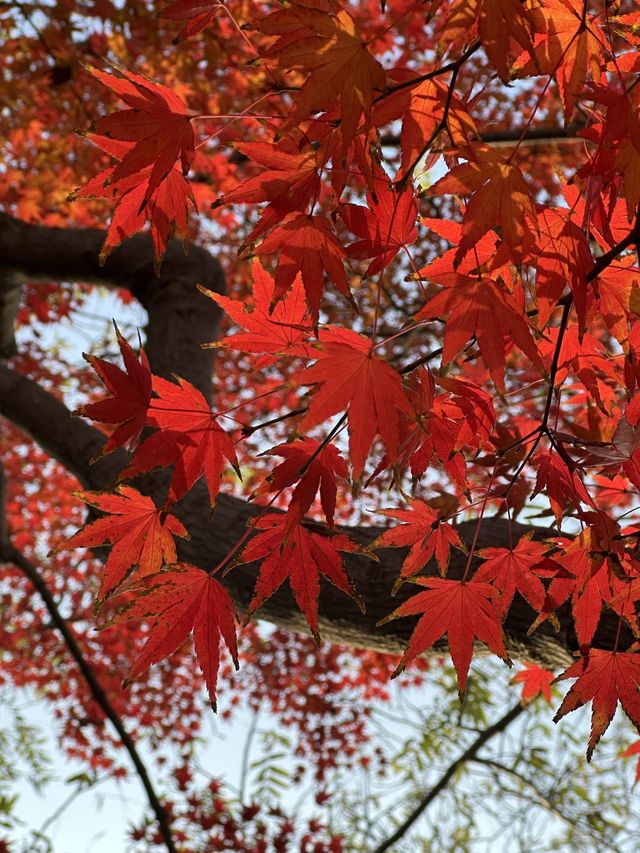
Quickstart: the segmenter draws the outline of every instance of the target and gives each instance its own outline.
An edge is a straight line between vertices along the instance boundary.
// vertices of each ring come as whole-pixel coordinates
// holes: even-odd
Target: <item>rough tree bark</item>
[[[101,269],[97,258],[105,233],[99,230],[55,229],[27,224],[0,213],[0,359],[10,353],[16,288],[26,280],[84,282],[129,289],[148,312],[145,346],[153,371],[165,377],[175,373],[186,378],[211,398],[214,350],[199,347],[217,336],[219,309],[196,289],[197,282],[219,292],[224,289],[224,276],[218,263],[207,250],[190,245],[186,255],[181,244],[172,241],[158,277],[154,272],[151,239],[139,234],[114,252]],[[35,382],[0,362],[0,414],[25,432],[78,478],[86,489],[107,489],[124,463],[124,455],[117,453],[91,464],[105,440],[99,431],[72,414],[62,403]],[[347,557],[347,565],[367,607],[364,617],[351,600],[329,584],[323,584],[320,601],[320,630],[326,640],[400,654],[415,624],[407,618],[376,628],[376,623],[416,590],[406,583],[393,601],[389,595],[404,556],[401,548],[378,551],[379,563],[356,555]],[[175,511],[191,531],[191,540],[179,544],[179,558],[205,568],[215,566],[228,552],[260,508],[234,497],[221,494],[211,518],[204,486],[197,487],[178,504]],[[554,668],[570,663],[577,644],[568,608],[559,611],[560,628],[557,632],[547,621],[530,636],[526,633],[536,614],[518,595],[504,625],[510,657],[536,661]],[[260,610],[261,617],[287,628],[306,631],[306,625],[287,589],[281,588]],[[499,518],[483,520],[478,547],[505,546],[531,528]],[[257,566],[237,566],[223,580],[240,609],[246,607],[252,595]],[[603,618],[593,646],[612,648],[618,619]],[[140,487],[162,500],[167,478],[149,476]],[[347,531],[362,544],[370,543],[384,528],[356,527]],[[466,558],[455,551],[450,571],[452,577],[461,576]],[[470,542],[476,522],[465,522],[459,528],[462,538]],[[436,564],[428,564],[426,573],[437,574]],[[535,530],[540,539],[550,531]]]

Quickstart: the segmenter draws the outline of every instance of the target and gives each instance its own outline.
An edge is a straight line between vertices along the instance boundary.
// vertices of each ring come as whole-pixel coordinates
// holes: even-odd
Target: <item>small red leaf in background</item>
[[[401,673],[412,660],[430,648],[447,633],[450,653],[458,676],[458,687],[460,698],[464,696],[475,639],[481,640],[494,653],[510,664],[504,644],[500,618],[493,603],[495,591],[491,585],[473,580],[469,581],[419,577],[412,581],[427,589],[410,598],[383,620],[380,625],[396,618],[421,614],[405,652],[394,673],[394,677]]]
[[[636,729],[640,729],[640,653],[611,651],[599,649],[591,649],[587,657],[582,658],[565,670],[556,680],[577,679],[567,694],[554,718],[554,722],[558,722],[563,716],[592,701],[591,732],[587,752],[587,760],[590,761],[594,750],[613,718],[619,702]]]
[[[224,346],[262,356],[255,361],[255,367],[260,368],[272,364],[278,356],[299,356],[309,358],[314,357],[314,349],[303,342],[311,332],[310,326],[305,332],[304,319],[307,309],[301,277],[297,275],[290,289],[275,305],[275,282],[256,258],[252,267],[254,305],[248,304],[246,300],[236,300],[201,288],[203,292],[218,304],[238,325],[247,331],[225,337],[211,344],[212,348]]]
[[[158,509],[151,498],[128,486],[119,486],[116,493],[79,492],[79,498],[107,515],[88,524],[55,550],[54,553],[81,547],[91,548],[106,545],[113,545],[106,561],[98,601],[102,600],[117,589],[136,566],[138,578],[158,572],[164,564],[174,562],[176,558],[174,536],[188,538],[187,531],[176,517]]]
[[[625,758],[635,756],[639,756],[637,762],[636,766],[635,781],[636,783],[640,781],[640,740],[638,740],[628,746],[620,755],[620,757]]]
[[[410,411],[410,405],[403,389],[401,377],[393,368],[372,353],[370,340],[347,329],[329,330],[320,333],[321,348],[317,353],[317,362],[299,375],[300,384],[319,383],[320,387],[314,394],[308,411],[300,425],[300,430],[308,430],[344,409],[348,412],[350,458],[353,468],[353,475],[356,480],[360,478],[371,445],[376,434],[381,434],[389,457],[395,462],[399,438],[399,418],[402,411]]]
[[[124,371],[116,365],[94,356],[85,355],[86,360],[90,363],[111,397],[81,406],[77,413],[102,423],[118,425],[100,453],[104,455],[121,446],[132,448],[138,442],[146,421],[147,411],[151,401],[152,377],[148,361],[144,349],[140,348],[139,361],[131,347],[115,326],[116,334],[125,369]]]
[[[277,590],[287,577],[296,602],[303,613],[315,640],[319,643],[318,620],[318,601],[321,575],[356,601],[362,610],[363,605],[351,582],[338,551],[355,552],[360,550],[358,545],[345,535],[321,536],[298,524],[287,534],[287,515],[269,514],[256,520],[255,528],[258,532],[243,551],[241,562],[246,563],[260,560],[261,564],[254,594],[247,613],[248,618]]]
[[[124,684],[127,685],[144,674],[149,667],[167,657],[179,649],[193,631],[196,657],[206,683],[212,707],[216,710],[216,684],[220,658],[220,642],[222,637],[238,669],[234,605],[227,591],[207,572],[189,564],[179,563],[147,579],[133,603],[114,618],[109,624],[136,619],[153,620],[146,644],[133,664]]]
[[[551,685],[555,678],[555,674],[551,671],[532,663],[524,662],[524,669],[517,673],[511,680],[512,685],[518,683],[522,684],[522,689],[521,700],[523,705],[528,704],[541,694],[548,703],[551,703]]]
[[[256,495],[274,491],[279,492],[298,481],[290,500],[285,527],[285,534],[289,534],[294,526],[300,522],[309,510],[319,489],[321,504],[329,527],[333,527],[337,489],[336,477],[348,480],[348,470],[345,462],[337,448],[330,443],[323,445],[310,437],[287,444],[282,444],[267,451],[268,454],[284,457],[285,461],[276,466],[269,475],[266,482],[256,491]]]
[[[372,549],[391,547],[410,547],[409,552],[403,563],[400,577],[394,586],[393,595],[402,581],[420,572],[435,554],[441,575],[445,575],[450,559],[451,548],[455,547],[466,553],[466,546],[453,526],[440,518],[437,512],[424,501],[408,499],[410,510],[392,509],[381,510],[385,516],[396,519],[405,523],[387,530],[368,547]]]

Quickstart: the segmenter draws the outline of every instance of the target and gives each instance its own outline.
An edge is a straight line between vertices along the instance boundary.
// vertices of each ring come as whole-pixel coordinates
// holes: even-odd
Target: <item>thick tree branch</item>
[[[174,843],[167,814],[154,788],[145,765],[136,747],[134,740],[128,732],[81,648],[66,619],[61,615],[56,602],[38,568],[12,545],[6,526],[4,507],[4,471],[0,465],[0,562],[6,562],[15,565],[31,583],[42,598],[53,623],[60,633],[69,652],[75,661],[95,700],[114,727],[134,766],[146,793],[151,808],[156,817],[165,846],[169,853],[177,853]]]
[[[201,350],[199,342],[215,338],[218,316],[195,288],[199,281],[220,290],[224,285],[218,265],[204,250],[191,248],[186,258],[179,244],[171,243],[160,280],[154,275],[151,242],[145,237],[135,238],[113,253],[103,270],[96,263],[103,232],[43,228],[24,224],[5,216],[0,235],[0,266],[20,271],[21,276],[63,280],[108,282],[111,286],[127,287],[149,307],[149,343],[147,349],[154,372],[175,373],[192,378],[206,394],[211,384],[211,350]],[[99,431],[71,415],[65,406],[32,381],[0,365],[0,414],[30,434],[43,448],[75,474],[86,488],[101,489],[111,485],[123,464],[123,457],[115,454],[92,465],[105,439]],[[320,600],[320,628],[325,639],[349,645],[368,647],[395,654],[402,652],[416,621],[404,618],[377,628],[377,622],[416,591],[412,584],[405,584],[393,600],[390,595],[404,557],[402,549],[380,550],[378,563],[357,554],[346,558],[352,577],[367,606],[364,617],[352,601],[329,584],[323,584]],[[200,484],[179,503],[175,510],[191,531],[191,540],[179,545],[180,559],[211,569],[226,556],[250,521],[260,513],[260,508],[226,494],[219,497],[214,515],[210,518],[204,486]],[[568,607],[559,612],[560,630],[556,633],[547,621],[530,637],[526,632],[536,616],[523,599],[516,597],[505,624],[508,650],[512,658],[527,658],[554,668],[568,664],[577,646]],[[306,625],[287,588],[283,587],[261,607],[260,616],[290,629],[306,631]],[[506,546],[531,528],[501,519],[486,519],[482,525],[477,547]],[[235,566],[223,580],[240,608],[246,608],[252,596],[257,566]],[[605,617],[593,644],[611,648],[618,620]],[[163,502],[167,478],[155,475],[145,482],[144,488]],[[360,527],[347,531],[365,546],[382,532],[382,528]],[[450,567],[450,577],[461,577],[466,559],[456,551]],[[460,525],[461,536],[469,541],[474,533],[471,522]],[[170,330],[164,343],[153,331],[156,327]],[[425,571],[437,574],[436,565],[429,565]],[[536,529],[536,535],[542,537],[546,531]]]

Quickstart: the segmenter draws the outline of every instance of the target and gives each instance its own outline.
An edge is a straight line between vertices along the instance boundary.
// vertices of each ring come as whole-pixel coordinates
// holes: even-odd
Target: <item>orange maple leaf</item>
[[[317,112],[325,112],[328,104],[340,101],[343,137],[346,145],[355,134],[362,119],[365,133],[369,126],[374,90],[383,91],[386,81],[384,68],[372,55],[360,34],[358,26],[347,10],[335,3],[329,13],[296,2],[287,8],[268,15],[259,24],[260,31],[267,35],[276,36],[277,40],[263,55],[265,59],[275,58],[280,66],[287,69],[299,69],[310,73],[301,90],[294,99],[292,111],[281,127],[283,131],[294,127],[302,120]]]
[[[584,87],[590,73],[593,81],[599,83],[601,77],[602,55],[612,52],[607,38],[599,24],[596,16],[588,15],[584,0],[547,0],[542,4],[534,5],[530,11],[530,17],[536,32],[533,53],[525,53],[515,62],[514,71],[519,75],[531,75],[542,74],[555,76],[564,108],[565,123],[569,122],[575,110],[577,97]]]
[[[524,249],[531,245],[537,222],[535,206],[531,192],[519,168],[511,162],[512,155],[482,143],[476,143],[455,152],[468,159],[466,163],[456,166],[446,175],[423,192],[428,195],[447,193],[462,195],[473,193],[464,213],[461,239],[457,255],[458,262],[472,248],[482,236],[498,225],[515,261],[521,261]]]
[[[303,323],[307,308],[301,276],[295,278],[290,290],[275,304],[275,282],[256,258],[252,265],[253,292],[254,304],[250,304],[244,299],[233,299],[202,288],[199,288],[226,312],[238,326],[244,328],[246,332],[227,336],[206,346],[213,347],[228,347],[261,356],[255,360],[255,367],[260,368],[272,364],[278,356],[298,356],[309,358],[314,356],[313,348],[303,342],[312,329],[306,328]]]
[[[410,546],[410,550],[404,560],[399,578],[394,587],[392,594],[396,592],[402,581],[420,572],[435,554],[440,572],[444,576],[450,560],[451,547],[455,547],[466,553],[466,546],[453,526],[442,519],[436,511],[422,500],[409,500],[410,510],[394,509],[385,509],[381,511],[387,517],[396,519],[404,523],[386,531],[372,542],[369,548],[404,547]]]
[[[320,384],[313,397],[308,411],[300,425],[300,430],[306,430],[324,422],[333,415],[345,409],[348,413],[349,445],[353,474],[356,481],[361,476],[370,447],[376,434],[381,433],[389,458],[395,462],[399,437],[399,420],[401,412],[410,411],[410,405],[403,388],[400,375],[389,365],[372,353],[370,340],[348,329],[327,329],[320,333],[321,348],[317,353],[317,362],[299,375],[300,384]]]
[[[158,509],[151,498],[128,486],[118,486],[116,493],[79,492],[78,496],[86,503],[108,515],[86,525],[63,544],[57,547],[52,553],[83,547],[91,548],[106,545],[113,545],[104,567],[104,574],[98,597],[99,603],[117,589],[136,567],[138,578],[158,572],[162,565],[176,561],[175,536],[189,538],[186,529],[176,517]]]
[[[504,390],[504,374],[506,345],[505,335],[513,341],[531,360],[536,365],[541,366],[540,354],[531,336],[531,328],[524,312],[517,304],[515,297],[508,293],[502,284],[489,279],[453,274],[453,283],[430,300],[416,315],[416,321],[449,315],[445,327],[442,360],[445,365],[462,352],[474,335],[481,353],[499,390]]]
[[[171,171],[179,158],[183,174],[187,173],[195,155],[195,139],[191,120],[194,114],[189,111],[180,97],[167,87],[156,83],[139,74],[114,66],[114,73],[108,74],[98,69],[87,66],[87,70],[117,95],[131,108],[99,119],[96,128],[97,134],[133,144],[112,172],[111,180],[115,182],[139,173],[147,167],[151,167],[141,206],[147,202],[155,190]]]
[[[511,37],[524,48],[532,50],[530,31],[530,20],[528,11],[519,0],[457,0],[451,6],[444,23],[442,40],[445,44],[462,37],[469,42],[471,32],[477,30],[487,55],[503,82],[508,83],[510,78],[509,41]]]

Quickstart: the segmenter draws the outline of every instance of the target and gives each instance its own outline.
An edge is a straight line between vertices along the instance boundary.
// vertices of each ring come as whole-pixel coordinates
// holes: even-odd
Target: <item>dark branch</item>
[[[6,526],[4,507],[4,470],[0,465],[0,562],[11,563],[21,570],[40,595],[44,602],[53,624],[59,631],[68,650],[75,661],[95,700],[112,724],[129,755],[146,793],[150,805],[156,817],[168,853],[177,853],[174,843],[167,814],[154,788],[144,763],[137,750],[134,740],[125,728],[121,719],[115,710],[89,662],[86,658],[66,620],[62,617],[55,600],[37,567],[12,545]]]
[[[434,799],[444,790],[460,768],[473,759],[481,748],[495,736],[507,729],[509,725],[525,711],[524,707],[519,703],[513,707],[505,715],[479,734],[475,741],[461,754],[459,758],[452,762],[436,783],[422,798],[415,808],[393,834],[375,848],[371,853],[384,853],[392,848],[394,844],[402,838],[425,811]]]

